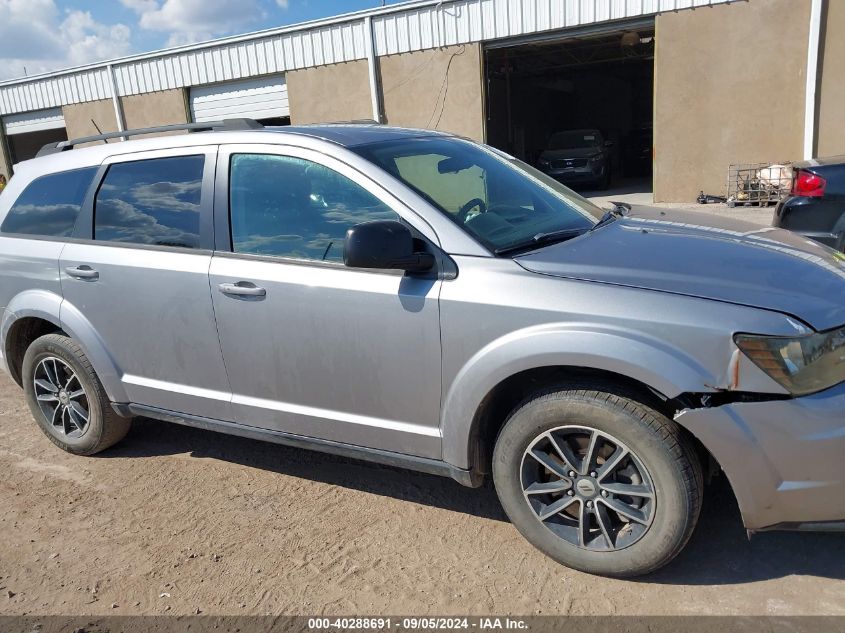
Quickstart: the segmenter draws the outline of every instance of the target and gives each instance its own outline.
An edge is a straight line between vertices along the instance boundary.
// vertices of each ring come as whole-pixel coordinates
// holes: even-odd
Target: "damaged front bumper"
[[[738,402],[709,408],[685,409],[675,416],[676,421],[696,436],[720,464],[730,482],[739,505],[745,527],[751,531],[772,528],[797,529],[840,529],[845,526],[845,400],[845,382],[825,391],[797,398],[755,402]]]

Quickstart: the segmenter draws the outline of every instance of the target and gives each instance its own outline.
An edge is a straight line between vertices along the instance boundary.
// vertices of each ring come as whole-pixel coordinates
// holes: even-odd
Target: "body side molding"
[[[196,416],[186,415],[153,407],[135,404],[121,404],[113,403],[113,409],[124,417],[139,416],[222,433],[342,456],[451,478],[466,487],[480,487],[482,478],[476,473],[455,467],[443,461],[354,445],[328,440],[297,435]]]

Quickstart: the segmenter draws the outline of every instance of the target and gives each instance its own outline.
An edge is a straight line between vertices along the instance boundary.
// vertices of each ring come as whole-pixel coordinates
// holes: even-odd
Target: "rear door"
[[[128,398],[135,403],[198,416],[222,419],[230,418],[230,390],[218,340],[208,282],[213,240],[212,204],[216,146],[129,154],[111,158],[102,166],[100,182],[92,201],[78,222],[75,237],[63,250],[60,263],[62,287],[68,310],[78,310],[92,325],[117,363]]]
[[[278,431],[428,457],[440,458],[440,338],[438,297],[441,282],[436,276],[416,277],[397,271],[352,270],[342,265],[343,241],[347,229],[356,223],[379,219],[401,219],[431,240],[437,240],[430,228],[367,178],[336,159],[307,149],[258,146],[220,146],[216,210],[224,228],[231,218],[231,240],[213,258],[210,279],[222,348],[233,391],[233,413],[238,422]]]

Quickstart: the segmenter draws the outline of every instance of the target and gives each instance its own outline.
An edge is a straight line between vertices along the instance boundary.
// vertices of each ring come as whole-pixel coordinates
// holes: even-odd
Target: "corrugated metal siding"
[[[366,56],[363,22],[352,22],[316,29],[178,53],[114,67],[118,92],[121,96],[228,81],[282,72],[288,70],[361,59]]]
[[[261,119],[290,116],[286,82],[283,76],[247,80],[211,86],[192,87],[190,98],[192,120],[196,122],[205,122],[221,120],[227,118],[246,118]]]
[[[492,40],[694,7],[723,3],[731,0],[447,0],[443,2],[421,2],[408,8],[386,7],[371,12],[376,54],[385,55],[485,40]],[[204,44],[113,63],[118,94],[122,96],[241,79],[290,70],[366,58],[366,36],[363,18],[341,18],[336,21],[313,26],[293,27],[274,34],[261,33],[223,42]],[[100,67],[0,85],[0,114],[22,112],[112,97],[107,66]]]
[[[107,70],[103,68],[84,72],[45,78],[40,80],[0,87],[0,114],[5,114],[30,111],[107,98],[111,98],[111,87],[108,78]]]
[[[465,43],[494,40],[602,22],[640,17],[664,12],[722,3],[731,0],[462,0],[373,17],[373,27],[377,55],[387,55]]]

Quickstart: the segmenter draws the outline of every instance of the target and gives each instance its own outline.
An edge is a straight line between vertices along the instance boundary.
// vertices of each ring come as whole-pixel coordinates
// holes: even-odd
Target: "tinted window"
[[[71,235],[87,190],[98,168],[87,168],[42,177],[35,180],[23,191],[10,210],[0,229],[4,233],[15,233],[48,236],[66,237]]]
[[[327,261],[342,261],[344,237],[347,229],[358,223],[380,219],[398,219],[397,215],[373,195],[346,177],[324,166],[297,158],[268,155],[244,155],[232,156],[230,183],[230,197],[233,249],[237,252]]]
[[[204,156],[189,156],[185,157],[166,158],[115,164],[110,167],[96,197],[95,208],[95,240],[101,240],[165,246],[196,248],[200,245],[200,209]]]
[[[556,150],[565,149],[572,149],[596,147],[602,145],[603,141],[600,133],[594,130],[577,130],[557,133],[551,136],[548,145],[548,149]]]

